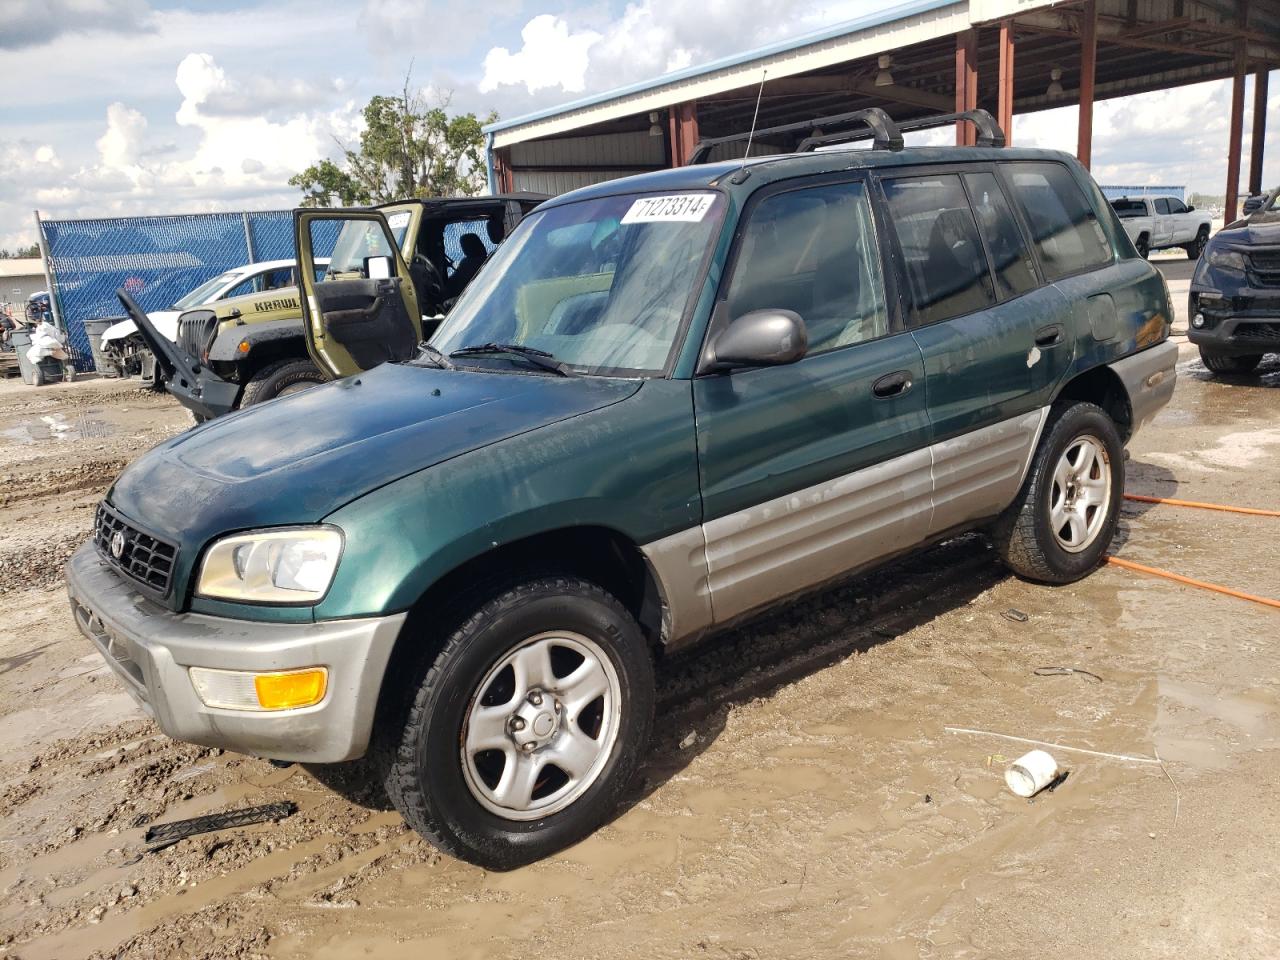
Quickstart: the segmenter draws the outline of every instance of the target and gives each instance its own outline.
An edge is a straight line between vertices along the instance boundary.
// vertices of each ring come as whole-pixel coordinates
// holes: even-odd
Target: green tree
[[[34,243],[29,246],[20,247],[13,251],[6,249],[0,249],[0,259],[31,258],[40,257],[39,245]]]
[[[411,93],[408,75],[400,96],[374,96],[363,111],[365,126],[356,149],[338,140],[343,155],[340,161],[321,160],[288,180],[304,192],[302,206],[365,205],[407,198],[479,194],[486,186],[482,125],[498,119],[494,112],[482,121],[471,113],[450,116],[448,95],[430,104],[422,93]]]

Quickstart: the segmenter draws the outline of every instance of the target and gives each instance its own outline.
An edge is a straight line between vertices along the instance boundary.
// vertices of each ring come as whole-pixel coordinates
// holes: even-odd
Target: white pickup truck
[[[1112,199],[1111,203],[1125,230],[1144,259],[1153,251],[1178,246],[1185,250],[1189,259],[1197,261],[1210,235],[1211,217],[1207,212],[1201,212],[1173,196],[1138,196]]]

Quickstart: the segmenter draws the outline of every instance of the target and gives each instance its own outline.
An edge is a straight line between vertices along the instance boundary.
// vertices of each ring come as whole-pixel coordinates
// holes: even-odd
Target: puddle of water
[[[114,428],[107,420],[92,416],[97,411],[92,409],[72,418],[60,413],[18,420],[13,425],[0,428],[0,437],[16,443],[29,444],[45,441],[75,441],[108,437],[114,432]]]

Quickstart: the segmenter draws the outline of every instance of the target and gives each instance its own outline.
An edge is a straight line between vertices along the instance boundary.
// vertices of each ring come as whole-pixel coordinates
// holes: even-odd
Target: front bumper
[[[1229,290],[1229,295],[1193,284],[1189,299],[1189,315],[1194,319],[1198,313],[1203,316],[1205,323],[1200,329],[1189,323],[1188,336],[1192,343],[1225,355],[1247,355],[1280,351],[1280,289],[1243,286]]]
[[[100,560],[92,543],[83,545],[67,563],[66,574],[72,612],[78,626],[145,711],[174,739],[276,759],[317,763],[338,762],[363,756],[368,745],[379,692],[391,651],[406,615],[300,624],[256,622],[196,614],[177,614],[147,599]],[[330,674],[324,700],[313,706],[291,710],[260,712],[209,707],[200,700],[187,672],[193,666],[258,672],[326,666]]]

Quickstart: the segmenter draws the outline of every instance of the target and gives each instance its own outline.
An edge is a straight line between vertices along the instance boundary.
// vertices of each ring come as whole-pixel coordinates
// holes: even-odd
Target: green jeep
[[[158,358],[166,388],[200,421],[322,383],[328,378],[309,357],[296,285],[227,299],[183,312],[177,319],[177,348],[157,342],[153,326],[138,329]],[[510,194],[491,197],[408,200],[375,207],[390,226],[400,251],[410,264],[426,329],[431,329],[494,249],[528,211],[547,198],[540,194]],[[335,253],[352,252],[361,237],[350,234],[336,237]],[[328,259],[313,259],[311,267],[319,277],[330,269]]]
[[[1113,538],[1124,485],[1124,443],[1171,398],[1176,372],[1169,297],[1160,273],[1136,253],[1089,174],[1068,154],[1007,148],[989,116],[976,114],[985,147],[904,149],[895,125],[880,111],[816,120],[829,132],[859,120],[875,124],[875,149],[801,152],[655,172],[595,185],[551,200],[527,217],[420,350],[412,270],[382,212],[299,210],[295,216],[309,348],[338,381],[199,427],[156,448],[126,468],[99,507],[95,536],[68,562],[68,588],[78,625],[169,736],[271,758],[327,764],[362,757],[411,827],[447,851],[488,867],[513,868],[580,840],[615,812],[643,758],[655,705],[655,660],[778,602],[966,530],[986,531],[1012,572],[1037,582],[1067,584],[1095,570]],[[319,283],[311,280],[312,239],[339,224],[362,238]]]

